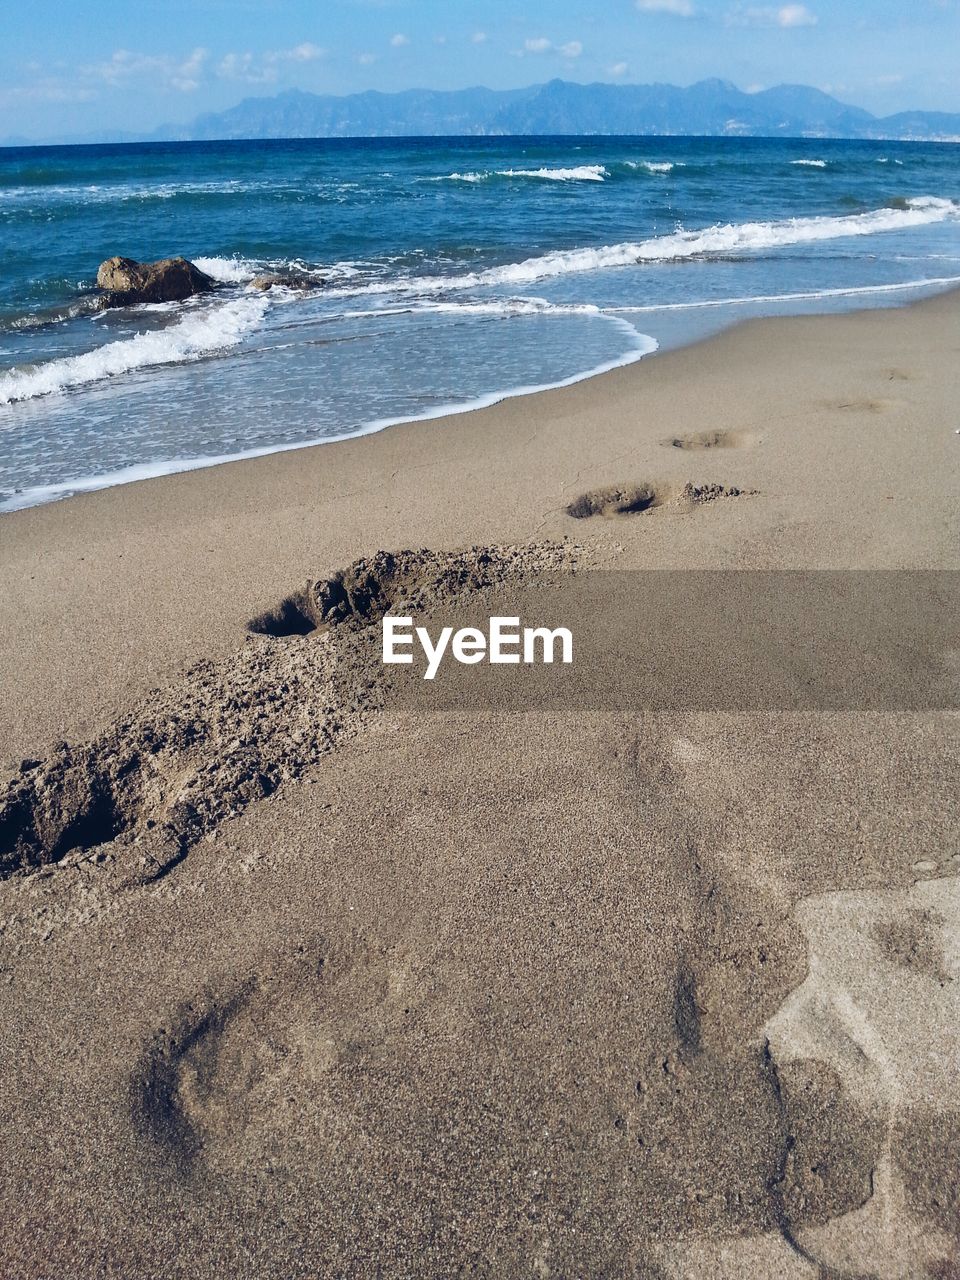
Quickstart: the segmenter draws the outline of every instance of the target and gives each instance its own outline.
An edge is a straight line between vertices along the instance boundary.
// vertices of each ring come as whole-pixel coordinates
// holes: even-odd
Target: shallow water
[[[9,509],[124,480],[373,430],[398,420],[441,415],[455,406],[490,403],[505,394],[563,383],[694,339],[747,316],[895,305],[960,281],[960,145],[824,141],[576,138],[572,139],[338,140],[0,150],[0,509]],[[217,294],[188,303],[93,314],[87,306],[98,263],[115,252],[145,260],[182,252],[223,283]],[[314,295],[246,288],[255,273],[294,265],[320,277],[325,287]]]

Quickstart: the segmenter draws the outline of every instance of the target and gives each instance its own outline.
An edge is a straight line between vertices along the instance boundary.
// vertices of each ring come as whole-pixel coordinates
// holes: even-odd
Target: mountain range
[[[372,91],[343,97],[324,96],[293,90],[267,98],[249,98],[223,113],[202,115],[185,128],[160,129],[155,136],[179,140],[301,137],[563,135],[590,134],[630,135],[775,136],[960,140],[960,114],[908,112],[881,118],[808,86],[786,85],[746,94],[729,82],[712,78],[685,88],[664,84],[639,85],[581,84],[558,80],[524,89],[500,91],[478,88],[455,91],[413,90],[389,94]]]
[[[320,95],[293,89],[270,97],[250,97],[224,112],[203,114],[187,125],[166,125],[147,135],[119,134],[64,138],[62,142],[73,142],[427,136],[591,135],[791,137],[960,141],[960,113],[909,111],[880,118],[807,85],[784,85],[748,94],[725,80],[709,79],[684,88],[666,84],[583,84],[558,80],[518,90],[492,90],[480,87],[454,91],[412,90],[390,94],[371,91],[345,96]]]

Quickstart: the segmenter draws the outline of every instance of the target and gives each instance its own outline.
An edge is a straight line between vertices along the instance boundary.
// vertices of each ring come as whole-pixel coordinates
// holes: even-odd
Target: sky
[[[142,132],[231,106],[245,97],[270,95],[290,87],[334,95],[373,89],[389,92],[406,88],[521,87],[559,77],[582,82],[667,82],[683,85],[716,75],[748,91],[786,82],[810,84],[881,115],[911,108],[960,112],[960,0],[815,0],[768,4],[761,0],[415,0],[0,0],[0,137],[41,138],[112,130]]]

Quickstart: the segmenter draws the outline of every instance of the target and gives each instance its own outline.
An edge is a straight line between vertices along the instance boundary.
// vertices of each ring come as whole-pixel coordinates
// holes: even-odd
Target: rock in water
[[[101,308],[148,303],[179,301],[216,288],[216,281],[181,256],[144,264],[118,255],[101,263],[97,276],[97,286],[105,291],[100,300]]]
[[[296,290],[314,290],[322,287],[324,281],[304,273],[291,272],[259,275],[250,280],[250,287],[261,291],[265,291],[275,287],[281,287]]]

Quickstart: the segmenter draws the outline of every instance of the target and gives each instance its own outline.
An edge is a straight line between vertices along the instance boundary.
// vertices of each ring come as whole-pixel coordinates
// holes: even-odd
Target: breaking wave
[[[485,171],[457,172],[430,179],[432,181],[451,181],[471,183],[478,183],[497,178],[525,178],[561,182],[572,182],[586,181],[601,182],[610,175],[603,165],[585,165],[567,168],[509,169]]]
[[[676,167],[684,167],[681,162],[639,160],[641,161],[629,161],[625,162],[628,168],[635,169],[640,169],[652,174],[665,174],[673,172]]]
[[[903,207],[878,209],[864,214],[794,218],[776,221],[721,225],[693,231],[680,230],[668,235],[607,246],[559,251],[452,279],[421,282],[417,286],[456,287],[465,288],[498,284],[521,285],[564,274],[651,262],[692,260],[699,257],[762,250],[855,236],[864,236],[955,219],[960,215],[960,204],[936,197],[920,197],[903,201]]]
[[[867,236],[960,218],[960,203],[939,197],[927,196],[897,201],[896,205],[858,214],[787,219],[773,221],[718,225],[698,230],[678,230],[667,235],[604,246],[559,250],[540,256],[458,275],[386,276],[372,280],[367,272],[375,264],[337,263],[327,266],[297,263],[255,262],[238,258],[197,258],[197,265],[220,282],[245,285],[260,271],[293,268],[323,277],[328,285],[323,297],[423,293],[499,286],[521,286],[558,276],[650,262],[678,261],[778,248],[854,236]]]
[[[268,306],[267,298],[245,296],[212,308],[188,312],[175,324],[104,345],[80,355],[56,359],[35,365],[16,368],[0,375],[0,405],[26,400],[95,382],[146,367],[189,361],[238,345],[260,322]]]

